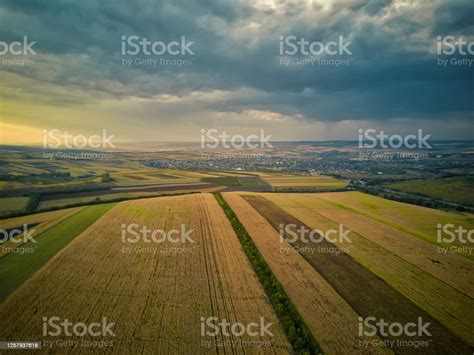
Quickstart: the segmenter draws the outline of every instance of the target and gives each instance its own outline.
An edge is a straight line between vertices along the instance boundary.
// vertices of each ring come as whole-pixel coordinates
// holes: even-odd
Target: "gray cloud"
[[[23,1],[7,0],[0,5],[0,40],[17,40],[26,34],[32,40],[37,41],[38,65],[29,67],[0,68],[24,77],[64,88],[50,91],[54,98],[48,98],[48,104],[55,100],[60,104],[88,102],[105,98],[121,99],[127,97],[151,98],[161,95],[185,96],[196,91],[223,90],[232,93],[244,89],[254,90],[254,96],[229,95],[225,101],[217,100],[200,104],[199,109],[220,112],[241,112],[252,109],[266,110],[288,115],[299,115],[305,120],[331,121],[352,120],[383,120],[404,117],[416,119],[440,119],[464,113],[465,119],[472,119],[473,67],[453,66],[445,68],[436,65],[436,55],[433,51],[437,35],[472,35],[474,3],[468,0],[438,1],[365,1],[333,2],[329,7],[297,1],[293,3],[278,2],[272,7],[269,2],[229,1],[148,1],[112,2],[87,0],[79,1]],[[188,67],[126,67],[121,64],[120,41],[121,35],[136,35],[162,41],[177,40],[183,35],[195,42],[193,64]],[[341,35],[351,41],[351,64],[347,66],[286,67],[279,64],[279,35],[293,35],[320,41],[336,40]],[[25,92],[38,93],[38,97],[47,97],[48,88],[22,87]],[[169,109],[170,120],[176,112],[189,110]],[[85,93],[76,95],[81,89]]]

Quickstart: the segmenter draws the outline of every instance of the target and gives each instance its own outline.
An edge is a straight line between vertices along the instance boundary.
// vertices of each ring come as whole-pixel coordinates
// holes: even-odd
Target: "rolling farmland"
[[[258,173],[259,176],[271,185],[274,190],[279,191],[293,191],[297,190],[320,191],[324,191],[344,188],[348,185],[346,182],[327,176],[309,176],[275,173]]]
[[[285,287],[293,301],[313,330],[314,335],[326,352],[336,352],[340,349],[347,349],[354,345],[354,339],[341,337],[341,332],[327,330],[331,313],[324,318],[325,310],[315,308],[314,304],[305,306],[303,298],[293,290],[303,292],[304,288],[295,285],[297,275],[312,266],[312,278],[327,282],[325,298],[334,302],[333,292],[340,296],[340,301],[361,316],[373,316],[403,323],[418,316],[430,321],[433,337],[429,339],[433,347],[423,350],[428,352],[448,346],[445,351],[455,348],[460,352],[467,353],[473,344],[471,319],[473,306],[472,295],[473,285],[471,261],[463,255],[438,254],[434,245],[420,237],[417,223],[408,224],[405,215],[415,221],[428,214],[437,215],[440,211],[425,209],[420,211],[418,207],[385,200],[357,193],[282,194],[225,193],[224,196],[249,231],[260,250]],[[325,240],[317,244],[298,245],[298,241],[289,248],[279,241],[278,230],[280,225],[290,223],[324,231],[341,223],[351,230],[352,243],[331,243]],[[462,214],[447,215],[442,211],[444,218],[456,218],[468,226],[473,216]],[[365,214],[367,209],[377,209],[384,211],[378,211],[376,221],[369,220]],[[305,268],[294,263],[291,268],[283,264],[291,258],[298,259]],[[352,315],[352,319],[342,328],[356,335],[349,327],[358,319]],[[323,321],[326,327],[322,329],[313,321],[313,317]],[[414,352],[413,348],[397,348],[397,353]],[[355,209],[360,213],[351,209],[350,204],[363,204]],[[399,230],[395,228],[396,220],[403,222]],[[377,219],[386,217],[386,225]],[[405,234],[407,230],[413,230],[415,235]],[[338,247],[338,252],[334,253],[334,247]],[[283,262],[281,253],[286,257]],[[308,311],[311,305],[314,311]]]
[[[2,320],[1,339],[45,340],[58,341],[53,337],[42,337],[42,317],[56,316],[77,322],[98,321],[102,316],[116,323],[114,330],[116,337],[82,338],[73,337],[68,339],[112,341],[110,351],[117,353],[129,352],[148,353],[155,351],[174,353],[243,352],[287,354],[291,348],[258,280],[249,263],[225,215],[211,194],[192,195],[156,198],[123,202],[118,204],[66,247],[43,268],[7,298],[0,306],[0,316]],[[166,241],[151,245],[143,240],[133,243],[124,243],[121,237],[121,225],[129,223],[144,225],[154,230],[166,230],[179,229],[183,224],[192,230],[192,243]],[[255,337],[246,334],[240,337],[217,335],[213,336],[201,335],[202,319],[209,317],[244,323],[258,322],[261,317],[272,324],[270,337],[266,334]],[[236,341],[243,345],[229,348],[225,341]],[[79,345],[76,350],[81,353],[91,350]],[[253,348],[246,348],[248,342],[254,342]],[[67,345],[62,351],[71,350],[71,345]]]
[[[41,213],[19,217],[11,218],[0,221],[0,229],[7,231],[19,228],[22,232],[24,227],[26,224],[27,229],[32,231],[32,236],[35,238],[40,236],[43,232],[82,209],[83,207],[79,207],[77,208],[73,208]],[[22,248],[26,240],[21,236],[13,238],[15,240],[6,240],[1,243],[0,256],[2,256],[12,252],[18,251],[17,248]]]
[[[283,193],[235,191],[224,193],[216,200],[211,193],[155,197],[47,212],[1,220],[0,227],[7,231],[24,224],[35,230],[36,243],[15,244],[11,241],[4,242],[2,247],[15,246],[0,258],[0,281],[2,285],[0,316],[4,320],[0,340],[42,340],[44,352],[61,346],[60,351],[86,353],[92,349],[117,353],[127,352],[149,353],[156,349],[171,353],[288,353],[292,348],[311,344],[313,352],[367,354],[397,353],[406,354],[443,352],[470,353],[474,344],[471,322],[474,296],[472,256],[463,242],[437,243],[438,224],[453,223],[467,229],[474,227],[472,214],[447,212],[391,201],[357,192]],[[114,324],[115,336],[57,337],[43,334],[44,318],[58,317],[76,322],[95,322],[104,317]],[[421,319],[429,324],[430,336],[361,334],[360,317],[378,319],[405,324]],[[209,319],[241,324],[258,323],[261,318],[272,324],[272,336],[241,334],[203,334]],[[125,240],[124,227],[132,225],[162,231],[180,230],[183,226],[192,231],[192,241],[151,240]],[[282,232],[281,225],[291,225],[323,233],[343,227],[350,231],[350,241],[324,239],[317,241],[292,240],[288,231]],[[227,186],[247,178],[220,173],[206,179],[217,179]],[[19,248],[34,248],[32,253],[18,253]],[[174,187],[167,174],[162,180]],[[186,174],[181,180],[195,179]],[[240,233],[247,233],[247,240]]]
[[[179,355],[474,355],[474,32],[474,0],[237,0],[199,1],[0,0],[0,205],[0,355],[32,354]]]
[[[366,349],[358,346],[357,329],[357,314],[329,284],[325,279],[321,276],[297,253],[280,252],[281,249],[290,246],[279,243],[277,235],[271,225],[265,222],[264,218],[249,206],[247,202],[236,193],[223,193],[224,197],[252,237],[255,244],[282,285],[325,353],[341,353],[346,350],[362,354]],[[385,353],[381,349],[371,349],[376,353]]]
[[[11,212],[22,211],[26,208],[29,201],[29,197],[10,197],[8,198],[0,198],[0,215],[6,212]]]
[[[45,199],[41,201],[38,207],[38,210],[45,210],[71,206],[77,206],[92,203],[112,201],[117,201],[131,199],[150,197],[155,197],[165,195],[170,195],[183,194],[197,192],[212,192],[223,188],[221,187],[209,187],[210,185],[197,184],[193,185],[165,185],[146,187],[118,190],[114,193],[107,193],[105,194],[92,192],[86,193],[69,194],[65,194],[61,196],[55,196],[50,199]]]
[[[464,176],[462,177],[454,177],[439,179],[409,180],[385,185],[388,186],[386,187],[404,192],[419,194],[425,196],[429,196],[456,203],[464,204],[468,206],[473,206],[472,197],[474,193],[474,176]]]
[[[74,207],[108,201],[114,202],[148,196],[157,196],[190,192],[211,192],[231,186],[246,186],[246,189],[260,191],[265,183],[255,175],[241,174],[237,172],[217,171],[201,171],[166,169],[159,169],[140,165],[135,161],[124,156],[119,159],[105,162],[101,164],[91,161],[84,162],[80,165],[73,161],[48,161],[33,159],[17,159],[7,155],[6,171],[11,181],[4,181],[2,195],[0,199],[0,217],[16,216],[37,211],[47,211],[61,208]],[[20,160],[22,165],[18,166]]]
[[[42,232],[34,236],[35,242],[31,241],[22,245],[26,249],[31,249],[25,253],[10,252],[0,258],[0,283],[2,287],[0,291],[0,300],[2,300],[30,277],[40,268],[44,265],[68,244],[72,240],[79,235],[112,207],[112,204],[105,205],[92,206],[82,209],[74,210],[58,223],[54,223]]]

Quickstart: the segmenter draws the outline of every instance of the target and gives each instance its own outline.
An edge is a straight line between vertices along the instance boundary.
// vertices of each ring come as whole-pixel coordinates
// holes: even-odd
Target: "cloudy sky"
[[[201,130],[213,128],[233,134],[252,134],[263,128],[277,140],[308,140],[357,139],[359,128],[373,128],[394,134],[411,133],[419,129],[432,135],[432,139],[473,139],[474,99],[474,56],[456,47],[453,53],[438,53],[437,36],[452,36],[452,40],[474,41],[474,2],[470,0],[372,0],[360,1],[306,0],[292,1],[254,0],[231,1],[189,0],[158,1],[150,0],[131,1],[69,0],[34,1],[2,0],[0,7],[0,53],[10,43],[27,39],[35,53],[16,55],[8,51],[0,56],[0,114],[1,144],[41,143],[43,129],[67,130],[74,134],[93,134],[104,128],[119,141],[199,141]],[[152,42],[182,42],[182,36],[190,51],[175,54],[148,53],[141,47],[136,55],[133,44],[123,43],[131,38],[146,39]],[[342,41],[348,50],[337,54],[308,52],[299,46],[293,54],[289,42],[300,40],[325,44]]]

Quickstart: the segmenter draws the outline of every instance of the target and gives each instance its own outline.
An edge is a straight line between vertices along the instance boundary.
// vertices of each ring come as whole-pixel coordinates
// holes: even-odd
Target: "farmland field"
[[[17,217],[9,218],[0,220],[0,228],[5,229],[3,230],[14,228],[24,224],[38,224],[45,223],[77,209],[63,209],[56,211],[39,213]]]
[[[41,200],[37,210],[42,210],[81,204],[87,204],[93,202],[103,201],[103,202],[120,199],[131,199],[150,196],[157,196],[198,192],[212,192],[218,190],[223,187],[212,187],[211,185],[197,184],[195,185],[173,185],[145,187],[135,189],[131,188],[122,190],[110,190],[111,193],[106,193],[90,192],[60,195],[53,195],[49,198]],[[112,193],[113,191],[118,191],[114,193]]]
[[[0,0],[0,259],[0,354],[213,355],[474,355],[474,0],[257,0],[137,1]]]
[[[463,255],[438,253],[435,246],[418,235],[407,234],[407,229],[420,233],[415,222],[426,215],[437,216],[440,211],[425,209],[384,200],[358,193],[339,193],[307,194],[271,194],[225,193],[224,196],[253,237],[256,244],[284,285],[286,280],[287,291],[295,304],[300,309],[303,316],[311,314],[307,321],[325,351],[336,352],[339,347],[347,349],[356,342],[349,337],[345,339],[341,336],[341,331],[327,330],[331,320],[326,320],[325,310],[313,308],[312,313],[305,309],[302,295],[297,295],[294,288],[303,293],[304,287],[296,287],[297,272],[285,277],[289,267],[280,261],[283,252],[287,260],[298,257],[302,265],[313,267],[313,275],[326,282],[328,292],[336,293],[341,299],[342,304],[350,305],[349,310],[361,316],[373,316],[405,322],[416,315],[430,320],[433,333],[432,346],[440,349],[452,342],[451,346],[465,352],[473,343],[471,323],[473,304],[472,298],[473,282],[471,261]],[[278,225],[290,223],[324,231],[342,224],[351,230],[352,244],[323,241],[317,245],[296,243],[289,248],[278,241]],[[386,217],[387,226],[379,220],[371,221],[365,214],[366,208],[377,208],[386,210],[376,215]],[[447,215],[443,212],[441,216],[469,224],[473,217],[465,214]],[[324,319],[325,329],[318,329],[318,324],[312,323],[312,318]],[[360,214],[350,208],[351,203],[365,205]],[[353,317],[343,329],[349,330],[358,317]],[[395,228],[396,220],[403,221],[403,232]],[[413,222],[409,225],[402,215],[408,215]],[[293,264],[292,270],[304,271],[302,266],[297,267]],[[332,293],[326,293],[326,297],[334,302],[335,296],[327,297]],[[338,246],[338,253],[327,253]],[[408,349],[396,349],[401,353]]]
[[[328,176],[309,176],[274,173],[258,173],[259,176],[271,185],[274,189],[278,191],[306,190],[310,190],[321,191],[337,189],[346,187],[348,183]]]
[[[0,198],[0,214],[3,212],[22,211],[25,209],[28,203],[29,199],[28,197],[10,197],[8,198]]]
[[[118,193],[114,194],[106,194],[98,196],[93,196],[75,197],[54,199],[50,199],[41,201],[38,207],[38,210],[43,210],[52,208],[63,207],[73,204],[78,204],[91,202],[100,200],[105,201],[110,200],[116,198],[123,198],[132,197],[128,194],[122,193]],[[146,195],[143,192],[142,195]]]
[[[2,287],[0,291],[0,300],[2,300],[19,286],[52,258],[72,240],[79,235],[114,205],[111,204],[105,204],[76,210],[72,215],[47,229],[42,233],[34,236],[35,242],[30,241],[21,246],[28,251],[24,253],[11,252],[5,255],[0,258],[0,283]]]
[[[143,182],[148,181],[152,181],[156,182],[165,181],[186,182],[186,180],[193,182],[197,182],[202,178],[233,176],[237,175],[237,173],[231,172],[205,171],[192,171],[168,169],[164,169],[148,168],[147,170],[131,171],[124,169],[123,171],[112,173],[111,176],[115,181],[119,182],[141,181]]]
[[[233,176],[224,176],[220,177],[204,178],[202,180],[205,182],[213,183],[218,185],[231,186],[236,186],[240,185],[239,179],[237,177]]]
[[[28,230],[31,230],[33,238],[39,237],[43,232],[84,208],[82,207],[78,208],[74,208],[58,210],[57,211],[40,213],[21,217],[15,217],[0,221],[0,228],[5,231],[11,230],[19,227],[21,231],[26,224]],[[22,248],[26,241],[20,235],[20,238],[17,237],[12,240],[11,239],[2,241],[0,252],[0,257],[9,253],[17,251],[18,252],[17,248]]]
[[[327,201],[330,206],[336,204],[339,208],[350,212],[368,217],[418,238],[426,241],[438,246],[437,237],[437,233],[438,225],[452,224],[462,226],[468,230],[474,228],[474,218],[472,213],[461,213],[449,212],[402,203],[392,201],[357,192],[342,193],[320,194],[321,203],[328,207]],[[459,250],[461,254],[469,257],[471,254]]]
[[[336,242],[337,247],[348,250],[348,254],[372,271],[407,297],[466,339],[471,339],[469,318],[473,315],[471,311],[465,312],[472,309],[472,296],[473,289],[472,262],[462,255],[437,253],[437,248],[428,243],[384,225],[376,221],[370,221],[354,212],[344,210],[341,206],[330,203],[326,199],[350,201],[351,195],[353,200],[362,201],[366,198],[373,202],[379,203],[392,210],[394,215],[419,213],[428,218],[430,213],[437,214],[442,211],[433,210],[384,200],[375,197],[350,192],[315,195],[303,194],[273,194],[265,197],[277,204],[310,227],[321,230],[337,229],[340,223],[351,230],[351,243]],[[465,224],[469,219],[463,214],[453,214],[452,219],[464,217]],[[448,218],[445,211],[442,216]]]
[[[202,178],[202,181],[217,185],[226,186],[232,187],[237,186],[253,188],[259,188],[266,185],[266,182],[257,176],[245,175],[228,175],[230,176],[222,175],[224,176]]]
[[[410,180],[385,185],[392,189],[404,192],[414,193],[437,198],[447,201],[462,204],[469,206],[473,206],[472,196],[474,195],[474,176],[467,176],[463,177],[455,177],[439,179]]]
[[[150,353],[158,349],[164,353],[210,353],[289,353],[291,348],[258,280],[249,263],[225,215],[211,194],[198,194],[185,196],[165,197],[122,202],[118,204],[66,247],[43,268],[7,298],[0,306],[0,316],[2,320],[1,339],[12,339],[34,340],[42,338],[42,317],[56,316],[77,322],[96,321],[102,316],[117,324],[114,329],[116,337],[100,337],[93,340],[113,341],[111,348],[106,350],[116,353]],[[121,225],[131,223],[163,230],[179,229],[182,224],[193,231],[190,242],[150,244],[141,239],[136,243],[124,242],[121,236]],[[202,319],[209,317],[244,323],[258,322],[261,317],[272,324],[272,338],[264,334],[256,337],[245,334],[239,339],[235,335],[227,338],[221,334],[216,336],[201,335]],[[242,346],[227,347],[225,341],[242,341]],[[266,348],[245,348],[250,340]],[[77,346],[78,353],[91,351],[86,347]],[[65,352],[73,349],[70,345],[60,349]],[[53,337],[44,337],[45,340],[58,341]],[[76,340],[92,340],[83,338],[71,337]]]
[[[280,252],[290,245],[279,243],[277,234],[261,215],[256,212],[247,202],[236,193],[223,193],[224,197],[252,237],[254,242],[276,276],[282,284],[285,290],[317,340],[324,352],[336,354],[346,351],[363,354],[366,350],[358,346],[357,327],[357,314],[331,286],[306,262],[302,256],[296,253]],[[370,350],[376,353],[385,353],[384,349],[375,348]]]

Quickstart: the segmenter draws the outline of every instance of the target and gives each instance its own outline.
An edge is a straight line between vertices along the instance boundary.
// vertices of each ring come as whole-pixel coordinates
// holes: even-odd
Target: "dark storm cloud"
[[[392,0],[370,0],[372,1],[367,1],[367,2],[364,6],[364,10],[370,15],[372,16],[380,14],[388,5],[392,3]]]
[[[301,116],[308,120],[335,121],[349,119],[383,119],[400,117],[423,118],[444,118],[452,112],[464,112],[472,118],[473,69],[466,66],[441,67],[436,65],[436,55],[433,51],[437,35],[472,35],[473,1],[445,1],[438,5],[425,0],[395,9],[393,0],[333,2],[331,10],[315,3],[311,8],[304,1],[290,2],[277,2],[275,6],[265,6],[270,2],[232,1],[78,1],[21,1],[9,0],[0,4],[0,39],[15,40],[26,34],[38,43],[37,47],[39,54],[59,56],[61,61],[51,65],[51,74],[46,78],[40,69],[12,68],[20,75],[45,80],[52,84],[77,87],[102,93],[115,98],[133,96],[148,98],[161,94],[182,96],[194,91],[236,91],[243,88],[255,90],[254,96],[231,96],[224,100],[209,101],[202,105],[208,110],[239,112],[251,109],[257,109]],[[194,43],[194,64],[189,67],[126,67],[121,64],[120,41],[121,35],[136,35],[162,41],[178,40],[182,35]],[[351,41],[351,64],[347,66],[286,67],[279,64],[279,35],[293,35],[319,41],[337,40],[339,35]],[[102,95],[91,95],[90,101]]]
[[[474,5],[472,0],[454,0],[441,5],[435,11],[433,21],[434,19],[433,34],[436,35],[456,35],[454,34],[472,36],[474,29]]]

